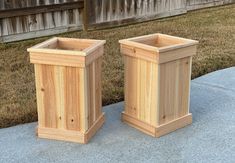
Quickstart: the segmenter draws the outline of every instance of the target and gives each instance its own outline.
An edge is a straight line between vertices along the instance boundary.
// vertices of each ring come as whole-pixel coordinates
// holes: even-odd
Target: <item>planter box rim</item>
[[[179,37],[164,34],[158,33],[154,33],[156,34],[152,34],[141,36],[136,37],[120,40],[119,39],[119,43],[125,45],[130,46],[136,48],[140,48],[145,50],[152,51],[159,53],[160,52],[164,52],[173,50],[186,47],[197,45],[199,42],[195,40],[187,39]],[[180,43],[174,43],[166,46],[160,47],[154,46],[139,42],[137,41],[143,41],[151,39],[158,39],[159,37],[162,39],[166,39],[174,41],[178,41]]]
[[[106,40],[85,39],[75,38],[57,37],[56,37],[54,37],[50,39],[36,45],[32,47],[27,49],[28,52],[33,53],[43,53],[52,54],[56,54],[61,55],[59,54],[68,55],[85,56],[89,55],[90,54],[98,48],[102,46],[106,43]],[[53,48],[46,48],[52,44],[57,42],[58,41],[70,41],[74,43],[76,41],[83,43],[89,43],[90,45],[82,50],[77,50],[63,49],[57,48],[59,49]]]

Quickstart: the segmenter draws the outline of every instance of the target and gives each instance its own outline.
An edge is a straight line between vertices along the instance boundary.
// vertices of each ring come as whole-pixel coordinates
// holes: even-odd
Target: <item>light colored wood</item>
[[[121,52],[122,53],[123,53],[132,57],[140,58],[145,60],[148,61],[157,63],[158,59],[158,52],[154,52],[147,50],[139,48],[127,46],[128,45],[122,45]]]
[[[192,123],[192,114],[190,113],[187,115],[185,115],[179,118],[173,120],[169,122],[159,126],[156,128],[155,135],[156,137],[160,137],[167,134],[172,132],[180,128],[182,128]]]
[[[130,116],[132,115],[127,114],[124,112],[122,112],[122,121],[135,128],[136,128],[145,133],[152,136],[155,136],[155,127],[134,117]]]
[[[172,132],[176,130],[184,127],[192,123],[192,115],[191,113],[189,114],[173,120],[169,122],[156,127],[151,125],[148,123],[142,121],[137,118],[125,113],[126,112],[122,112],[122,121],[135,128],[149,135],[154,137],[158,137],[158,138]]]
[[[65,55],[61,54],[59,55],[55,53],[53,54],[49,53],[37,52],[31,52],[30,55],[30,62],[36,64],[45,64],[57,66],[64,66],[81,67],[85,67],[85,58],[84,56],[70,55]]]
[[[125,84],[124,88],[125,94],[125,108],[122,117],[124,121],[136,128],[140,129],[140,130],[153,136],[160,136],[168,133],[176,129],[189,124],[191,118],[183,118],[186,116],[191,115],[189,112],[189,104],[191,73],[192,56],[196,54],[196,47],[197,41],[160,34],[154,34],[150,35],[127,39],[120,41],[121,45],[121,52],[124,56]],[[158,134],[149,129],[149,125],[155,128]],[[139,48],[141,51],[137,52]],[[159,126],[164,126],[164,130],[163,128]]]
[[[182,49],[178,48],[180,49],[169,50],[171,51],[162,52],[160,56],[159,54],[159,63],[163,63],[172,61],[176,60],[181,59],[195,55],[196,55],[196,45],[191,46],[187,47],[186,47]]]
[[[158,99],[157,82],[158,84],[157,73],[158,65],[154,63],[143,60],[140,60],[134,57],[131,57],[127,55],[128,56],[124,56],[125,67],[124,71],[125,75],[125,109],[128,114],[139,118],[142,120],[152,124],[156,126],[157,120],[156,111],[155,107],[156,108],[158,103]]]
[[[97,51],[87,51],[90,52],[91,55],[86,56],[86,65],[88,65],[94,60],[95,60],[103,55],[104,51],[104,47],[102,46],[97,49],[95,50]]]
[[[98,130],[100,128],[101,128],[105,121],[105,115],[103,112],[101,115],[93,124],[85,134],[85,143],[87,143],[95,134]]]
[[[49,52],[53,48],[72,49],[68,38],[57,38],[56,42],[55,38],[35,46],[30,50],[30,61],[34,63],[36,84],[38,116],[38,136],[44,138],[72,141],[74,142],[87,143],[88,141],[102,125],[104,121],[104,115],[102,112],[102,106],[101,81],[103,46],[105,42],[102,40],[100,44],[96,44],[98,40],[87,40],[71,39],[72,46],[84,47],[86,45],[92,46],[93,50],[88,52],[84,52],[84,56],[77,55],[63,54],[63,50],[57,49],[58,54]],[[47,53],[41,53],[39,49],[46,49],[51,48]],[[58,46],[58,40],[62,42]],[[34,48],[35,48],[39,51],[35,52]]]
[[[78,131],[69,130],[53,128],[39,127],[38,128],[38,137],[41,138],[52,139],[57,140],[68,141],[80,143],[86,143],[84,134]]]
[[[78,131],[62,129],[51,128],[43,127],[36,127],[36,135],[40,138],[53,139],[57,140],[68,141],[85,144],[89,142],[89,141],[102,126],[103,125],[105,120],[105,116],[103,112],[101,115],[91,127],[85,133]]]
[[[36,91],[37,103],[38,120],[38,126],[41,127],[45,126],[45,114],[43,100],[44,102],[43,97],[45,97],[41,95],[41,91]],[[40,90],[42,87],[42,81],[41,66],[37,64],[34,65],[35,74],[36,90]]]
[[[152,34],[145,36],[136,37],[129,39],[119,40],[119,43],[122,45],[126,45],[131,47],[132,48],[140,48],[148,51],[157,52],[163,52],[180,48],[196,45],[198,44],[198,41],[171,36],[163,34],[158,33],[156,34]],[[149,38],[154,40],[156,40],[151,42],[156,42],[155,46],[154,47],[151,43],[150,45],[148,44]],[[146,38],[147,40],[147,44],[145,43],[143,43]],[[160,47],[158,46],[160,43]],[[139,41],[140,39],[141,41],[141,42]]]

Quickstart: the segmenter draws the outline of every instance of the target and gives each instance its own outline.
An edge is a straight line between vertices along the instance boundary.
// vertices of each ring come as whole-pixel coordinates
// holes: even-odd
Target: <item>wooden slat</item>
[[[45,114],[45,126],[43,127],[53,128],[57,128],[58,117],[57,114],[57,106],[58,106],[56,98],[55,83],[55,70],[53,66],[47,65],[40,65],[41,67],[41,73],[42,87],[37,91],[41,92],[41,95],[43,99],[43,107],[41,108]]]
[[[132,58],[128,56],[125,56],[124,63],[125,61],[125,67],[124,71],[125,75],[125,111],[129,114],[135,117],[137,117],[137,110],[138,112],[137,103],[137,83],[137,60],[136,58]]]
[[[196,55],[196,46],[189,46],[191,47],[180,48],[182,49],[177,49],[169,51],[162,53],[161,54],[160,56],[159,54],[159,63],[164,63],[172,61],[179,59],[184,58],[191,56]]]
[[[173,61],[175,62],[170,62],[165,64],[161,64],[160,67],[160,80],[159,87],[160,91],[159,95],[161,98],[162,99],[158,102],[160,103],[158,110],[159,108],[159,124],[163,124],[176,118],[177,118],[178,113],[177,115],[178,105],[177,106],[178,101],[178,86],[177,82],[179,82],[179,80],[183,80],[178,78],[178,61]]]
[[[66,129],[80,131],[81,128],[80,123],[80,110],[81,96],[84,94],[80,94],[80,85],[82,84],[81,77],[81,73],[82,68],[68,67],[67,66],[64,70],[64,98],[63,96],[64,101],[65,117],[66,125]]]
[[[122,49],[121,47],[121,53],[128,56],[136,58],[140,58],[144,60],[156,63],[158,62],[158,52],[149,50],[141,49],[143,48],[133,47],[129,45],[121,45]]]
[[[38,127],[38,135],[40,138],[53,139],[65,141],[69,141],[79,143],[86,143],[84,134],[76,131],[72,131],[61,129],[57,129],[42,127]]]
[[[38,125],[39,127],[43,127],[47,126],[45,124],[45,116],[44,101],[43,103],[44,99],[44,95],[43,97],[41,90],[43,88],[42,81],[42,74],[41,65],[35,64],[34,67],[35,74],[36,90],[37,104],[38,120]]]
[[[85,57],[81,56],[71,55],[60,55],[58,56],[57,54],[41,53],[31,53],[30,56],[30,61],[31,63],[40,64],[58,65],[64,66],[81,67],[85,67]]]
[[[67,97],[65,93],[65,91],[67,91],[67,89],[65,89],[66,84],[65,81],[66,81],[65,78],[66,75],[65,72],[66,67],[62,66],[54,66],[55,78],[55,86],[56,98],[57,110],[56,108],[57,115],[57,119],[58,119],[57,123],[57,127],[60,129],[67,129],[66,124],[66,111],[67,107],[65,103],[65,98]]]
[[[80,0],[75,2],[70,2],[58,4],[42,5],[34,7],[20,8],[15,9],[3,10],[0,13],[0,18],[6,18],[10,17],[19,16],[29,15],[49,12],[60,11],[72,9],[82,9],[84,6],[84,0]]]
[[[88,89],[87,70],[88,69],[85,68],[81,69],[80,74],[81,79],[80,81],[79,94],[81,95],[80,98],[80,113],[81,117],[80,115],[80,120],[81,132],[84,133],[88,130],[89,126],[88,125],[88,99],[89,97],[87,96],[88,92]]]

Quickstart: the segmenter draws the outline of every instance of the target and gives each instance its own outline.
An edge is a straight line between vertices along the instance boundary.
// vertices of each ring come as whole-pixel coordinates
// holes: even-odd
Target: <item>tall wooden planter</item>
[[[49,40],[28,49],[30,53],[30,62],[34,64],[35,72],[37,98],[38,120],[38,124],[37,133],[40,138],[45,138],[69,141],[83,143],[87,143],[88,141],[104,123],[104,113],[102,113],[101,80],[101,72],[102,58],[105,41],[101,40],[75,39],[67,38],[53,38]]]
[[[196,54],[196,47],[197,41],[160,34],[154,34],[145,36],[127,39],[119,41],[121,45],[121,52],[124,56],[125,74],[125,109],[122,115],[122,120],[128,124],[146,133],[155,137],[159,137],[180,128],[192,123],[192,115],[189,111],[190,82],[191,78],[191,72],[192,56]]]

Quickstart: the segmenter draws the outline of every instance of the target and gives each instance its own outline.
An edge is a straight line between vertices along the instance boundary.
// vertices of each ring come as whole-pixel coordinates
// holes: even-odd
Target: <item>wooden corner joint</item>
[[[84,135],[84,143],[88,143],[89,140],[94,136],[97,131],[101,128],[105,121],[105,113],[103,113],[91,127]]]
[[[192,114],[190,113],[186,115],[171,121],[161,125],[155,127],[132,116],[127,114],[124,112],[122,112],[122,121],[135,128],[151,136],[159,138],[160,137],[167,134],[172,132],[176,130],[184,127],[192,123]]]

